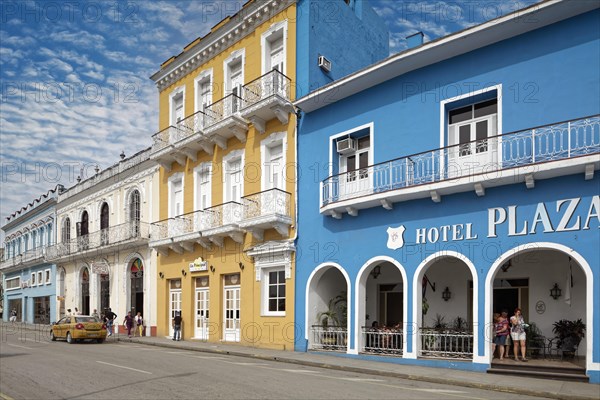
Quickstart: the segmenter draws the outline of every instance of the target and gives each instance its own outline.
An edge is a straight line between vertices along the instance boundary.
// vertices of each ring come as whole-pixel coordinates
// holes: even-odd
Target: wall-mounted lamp
[[[379,278],[378,277],[381,273],[381,269],[380,265],[378,265],[374,267],[370,274],[375,279]]]
[[[184,277],[187,276],[187,273],[184,268],[183,270],[182,268],[181,272]]]
[[[159,272],[159,277],[162,279],[164,279],[164,273],[163,272]]]
[[[238,263],[238,264],[241,271],[243,271],[245,267],[243,263],[241,262]]]
[[[444,291],[442,293],[442,297],[444,301],[448,301],[451,297],[452,294],[448,287],[446,287]]]
[[[553,288],[550,289],[550,295],[552,298],[556,300],[561,296],[562,290],[559,288],[557,283],[555,283],[553,287]]]
[[[506,263],[501,266],[502,273],[503,272],[507,272],[509,268],[513,267],[512,266],[512,264],[511,260],[508,260]]]
[[[212,265],[211,264],[209,268],[212,273],[216,272],[215,271],[215,267]]]

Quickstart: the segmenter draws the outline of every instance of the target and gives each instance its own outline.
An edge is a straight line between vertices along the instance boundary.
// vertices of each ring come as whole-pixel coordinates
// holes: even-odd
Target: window
[[[345,178],[346,182],[354,181],[357,179],[364,179],[368,177],[369,156],[370,146],[370,136],[364,136],[356,139],[357,150],[348,154],[340,156],[340,173],[348,172]]]
[[[285,190],[285,162],[286,140],[286,132],[281,132],[279,133],[273,134],[261,142],[261,161],[263,166],[261,188],[262,191],[276,188],[278,189]]]
[[[47,269],[43,272],[45,272],[45,284],[47,285],[51,284],[51,270],[49,269]]]
[[[287,21],[283,21],[272,25],[261,37],[262,55],[262,73],[263,75],[275,69],[283,74],[286,74],[285,67],[286,52],[285,45],[287,38]]]
[[[140,197],[140,193],[138,190],[134,190],[131,194],[130,198],[129,213],[129,220],[132,222],[139,222],[141,218],[141,213],[140,204],[141,200]]]
[[[31,272],[30,279],[30,286],[35,286],[36,284],[36,274],[34,271],[32,274]]]
[[[243,150],[238,151],[234,151],[224,157],[223,161],[224,165],[224,176],[225,180],[224,195],[225,203],[230,202],[241,202],[241,198],[243,194]]]
[[[204,111],[213,101],[212,78],[212,69],[203,72],[196,78],[195,83],[195,91],[196,95],[195,102],[195,111]]]
[[[263,296],[264,306],[263,310],[265,315],[281,316],[285,315],[285,303],[286,291],[285,272],[284,268],[270,268],[262,270],[264,274],[263,285]]]
[[[212,167],[210,163],[203,163],[195,169],[195,210],[203,210],[207,208],[211,207],[211,181]]]
[[[46,229],[47,237],[46,242],[47,246],[51,246],[53,244],[52,237],[52,223],[48,224]]]
[[[71,238],[71,226],[70,219],[71,218],[67,217],[63,220],[63,223],[61,233],[61,240],[64,244],[65,243],[69,242]]]
[[[170,98],[170,125],[176,126],[178,122],[184,119],[185,115],[185,87],[181,87],[176,89],[171,93]]]
[[[170,218],[184,214],[183,213],[183,175],[180,173],[173,175],[169,180],[169,200],[168,217]]]
[[[225,87],[224,96],[233,95],[224,105],[223,118],[227,117],[237,112],[241,105],[239,100],[242,96],[242,87],[244,83],[244,61],[245,53],[243,49],[238,51],[233,52],[229,58],[224,61],[224,70],[225,80],[224,78]]]
[[[43,271],[38,271],[37,274],[37,283],[38,285],[42,285],[44,284],[43,275]]]
[[[21,278],[19,277],[14,277],[16,278],[6,279],[5,283],[6,285],[6,289],[4,290],[14,290],[20,288],[21,284]]]

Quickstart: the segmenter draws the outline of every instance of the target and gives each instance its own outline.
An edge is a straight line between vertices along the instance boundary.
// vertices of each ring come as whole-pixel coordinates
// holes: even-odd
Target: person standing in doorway
[[[136,331],[139,335],[141,338],[143,335],[143,319],[141,313],[142,312],[137,312],[137,314],[135,318],[136,327]]]
[[[511,324],[511,336],[513,343],[513,349],[515,362],[519,360],[518,355],[519,354],[518,349],[520,348],[522,361],[528,361],[526,357],[526,335],[525,328],[529,325],[525,324],[525,323],[521,313],[521,309],[516,307],[515,314],[510,318]]]
[[[182,321],[181,312],[177,310],[175,317],[174,317],[172,322],[174,331],[174,335],[172,340],[177,341],[181,340],[181,335]]]
[[[10,315],[10,319],[9,319],[11,323],[15,323],[17,319],[17,311],[14,307],[11,311]]]
[[[106,327],[107,325],[108,336],[111,336],[113,333],[113,327],[114,321],[117,317],[117,315],[113,312],[112,312],[111,308],[108,308],[108,310],[105,316],[106,316]]]
[[[495,333],[494,344],[498,347],[499,357],[501,361],[504,359],[506,338],[509,334],[509,325],[507,317],[507,312],[503,311],[498,317],[495,324]]]
[[[133,327],[134,321],[133,322],[133,317],[131,313],[131,311],[129,311],[125,317],[123,324],[127,330],[128,337],[131,338],[131,331]]]
[[[100,318],[99,313],[98,315],[97,309],[94,309],[92,314],[91,315],[91,316],[96,318]]]

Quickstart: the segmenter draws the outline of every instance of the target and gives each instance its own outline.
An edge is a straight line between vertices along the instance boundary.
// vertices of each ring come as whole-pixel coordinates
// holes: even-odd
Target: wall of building
[[[300,97],[335,80],[345,76],[389,56],[389,31],[384,21],[376,14],[367,0],[360,0],[352,1],[348,4],[342,0],[323,1],[319,0],[298,0],[298,51],[297,84]],[[325,56],[332,64],[332,70],[328,73],[324,72],[318,65],[319,54]],[[348,45],[340,45],[341,41]]]

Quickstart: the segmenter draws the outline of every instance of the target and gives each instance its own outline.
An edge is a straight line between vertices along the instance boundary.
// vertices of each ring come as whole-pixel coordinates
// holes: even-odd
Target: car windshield
[[[75,320],[77,323],[92,322],[100,322],[98,318],[89,316],[79,316],[81,317],[76,317]]]

